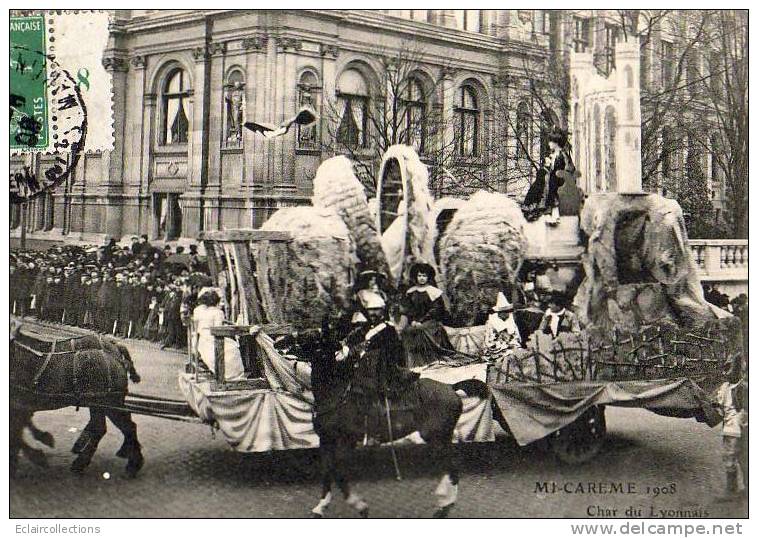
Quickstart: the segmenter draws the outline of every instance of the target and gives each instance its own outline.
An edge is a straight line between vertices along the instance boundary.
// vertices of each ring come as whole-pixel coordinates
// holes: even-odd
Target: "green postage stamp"
[[[85,11],[34,11],[12,12],[10,20],[10,143],[11,155],[39,152],[60,155],[91,151],[107,151],[113,149],[112,82],[112,70],[105,69],[104,54],[109,40],[109,14],[105,11]]]
[[[10,103],[11,110],[10,125],[10,149],[23,150],[32,148],[47,149],[49,129],[47,109],[47,60],[45,19],[43,15],[25,17],[11,17],[10,22],[10,86],[11,90]]]

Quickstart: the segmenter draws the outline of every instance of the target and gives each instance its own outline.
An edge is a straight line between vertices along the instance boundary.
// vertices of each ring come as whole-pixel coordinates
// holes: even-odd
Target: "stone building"
[[[431,155],[435,147],[448,147],[493,187],[521,196],[544,149],[544,110],[535,113],[534,76],[525,69],[526,64],[545,62],[554,53],[591,50],[601,54],[611,72],[618,39],[603,13],[536,10],[248,10],[117,10],[112,13],[109,42],[102,63],[112,75],[115,146],[112,151],[85,154],[66,184],[28,204],[26,230],[31,237],[93,241],[145,233],[158,242],[193,238],[203,230],[260,226],[276,208],[308,202],[317,165],[347,145],[371,162],[369,113],[386,98],[381,86],[382,58],[412,41],[419,52],[419,64],[412,74],[417,95],[411,89],[405,103],[423,117],[434,116],[446,128],[431,140],[418,137],[408,141]],[[321,114],[316,126],[294,129],[286,135],[269,141],[241,125],[252,119],[278,125],[306,103]],[[554,121],[576,129],[567,106],[557,102],[546,104]],[[41,156],[32,161],[12,157],[11,170],[29,164],[40,167],[55,156]],[[11,236],[20,234],[20,207],[11,210]],[[587,171],[587,190],[614,188],[614,183],[591,181]],[[616,144],[615,123],[605,133],[602,144]]]

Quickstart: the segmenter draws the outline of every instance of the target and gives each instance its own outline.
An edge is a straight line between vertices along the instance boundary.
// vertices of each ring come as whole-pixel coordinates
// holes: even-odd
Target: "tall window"
[[[615,109],[611,106],[607,106],[605,113],[605,156],[606,164],[605,168],[606,184],[606,190],[613,192],[617,191],[616,156],[616,140],[617,122]]]
[[[517,106],[516,129],[516,159],[520,159],[526,157],[531,148],[530,129],[530,116],[529,107],[526,102],[522,102]]]
[[[640,89],[643,90],[647,87],[650,67],[649,55],[651,46],[649,36],[648,34],[642,34],[640,37]]]
[[[661,78],[664,85],[669,86],[673,83],[674,71],[674,52],[673,43],[661,40]]]
[[[426,127],[426,101],[423,86],[417,78],[409,78],[403,90],[400,97],[401,122],[401,141],[406,144],[413,146],[419,153],[423,153],[425,149]]]
[[[717,98],[721,96],[723,75],[721,66],[720,55],[716,52],[711,52],[709,56],[709,65],[710,89],[712,96]]]
[[[310,106],[318,115],[320,104],[320,99],[321,89],[317,75],[312,71],[304,71],[300,77],[298,85],[299,95],[299,107]],[[299,147],[309,149],[317,149],[319,141],[318,128],[318,121],[312,125],[308,126],[304,126],[298,125],[298,131],[297,138]]]
[[[720,182],[719,165],[719,159],[720,145],[718,136],[714,134],[710,138],[711,163],[710,170],[710,179],[713,186],[717,187]]]
[[[476,90],[471,85],[465,85],[459,88],[455,103],[456,133],[456,144],[459,155],[466,156],[478,156],[478,146],[480,114]]]
[[[615,68],[615,51],[620,32],[619,27],[615,25],[606,24],[605,29],[605,45],[604,52],[606,69],[608,73]]]
[[[481,31],[481,10],[475,10],[455,10],[455,16],[457,27],[458,28],[466,31],[477,32]]]
[[[339,125],[337,131],[337,142],[349,147],[367,147],[368,143],[367,132],[369,107],[368,87],[364,76],[356,69],[348,69],[341,74],[337,86],[337,103],[339,115]]]
[[[573,40],[575,52],[581,53],[586,51],[590,44],[590,20],[585,18],[578,17],[574,17],[574,25]]]
[[[690,93],[694,95],[698,93],[700,81],[700,54],[696,50],[691,50],[687,56],[686,77],[686,82]]]
[[[167,145],[176,144],[184,144],[188,143],[189,122],[186,110],[188,106],[188,101],[190,89],[186,74],[183,69],[176,69],[170,73],[163,88],[162,101],[163,110],[162,143]]]
[[[581,149],[580,144],[581,140],[579,135],[580,131],[580,121],[579,106],[577,102],[574,106],[573,139],[574,139],[573,158],[576,167],[580,169],[581,157]]]
[[[227,147],[241,147],[242,143],[242,130],[244,118],[245,104],[245,86],[244,75],[241,70],[235,69],[229,73],[225,87],[225,118],[226,124],[224,142]]]
[[[593,109],[594,125],[594,152],[595,174],[595,191],[602,191],[602,141],[601,137],[602,127],[602,119],[599,105],[595,104]]]
[[[660,154],[661,172],[664,180],[671,178],[672,164],[671,158],[673,151],[672,146],[673,142],[671,130],[669,127],[664,127],[661,133],[661,150]]]

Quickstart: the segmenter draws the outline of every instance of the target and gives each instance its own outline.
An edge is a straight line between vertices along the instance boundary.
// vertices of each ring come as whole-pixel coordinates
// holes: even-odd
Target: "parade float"
[[[535,331],[523,347],[496,361],[481,360],[459,366],[438,362],[418,368],[421,376],[451,383],[473,378],[488,383],[488,396],[463,396],[464,409],[455,434],[458,442],[492,442],[498,432],[513,436],[521,446],[543,439],[563,462],[582,462],[598,453],[606,430],[604,407],[610,405],[645,408],[661,414],[712,422],[718,419],[705,393],[716,381],[724,364],[742,352],[739,321],[705,301],[688,245],[681,209],[675,202],[647,193],[599,193],[587,197],[581,215],[564,217],[558,226],[525,220],[517,203],[503,194],[478,191],[465,200],[441,199],[439,208],[428,191],[427,169],[410,146],[394,146],[387,151],[381,165],[376,199],[370,204],[349,160],[340,156],[325,161],[316,173],[312,206],[279,209],[260,229],[211,231],[203,235],[211,272],[235,324],[212,329],[217,344],[215,375],[194,366],[178,380],[189,405],[203,421],[215,426],[236,451],[255,452],[319,446],[313,428],[309,357],[290,356],[275,345],[278,338],[315,328],[332,309],[350,304],[354,281],[361,267],[385,271],[392,286],[401,287],[413,262],[424,262],[435,268],[453,326],[445,327],[454,346],[470,355],[483,354],[484,329],[475,314],[492,308],[500,289],[519,289],[523,263],[547,267],[540,284],[569,295],[582,325],[582,332],[549,339]],[[223,338],[237,338],[246,351],[247,379],[233,382],[224,380]]]

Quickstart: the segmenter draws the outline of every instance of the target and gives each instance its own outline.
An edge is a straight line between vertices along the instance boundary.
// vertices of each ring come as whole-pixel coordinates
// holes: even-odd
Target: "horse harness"
[[[57,350],[57,344],[62,341],[56,340],[52,341],[51,348],[49,352],[40,351],[15,339],[12,342],[12,344],[38,357],[44,358],[40,366],[35,373],[32,379],[31,387],[25,387],[15,384],[11,385],[15,388],[28,392],[38,393],[37,389],[42,377],[47,370],[53,357],[61,355],[71,355],[72,359],[72,377],[73,393],[79,401],[84,394],[80,391],[80,354],[85,351],[98,351],[96,348],[80,350],[75,349],[73,341],[77,338],[66,339],[69,343],[70,350]],[[105,365],[107,373],[107,385],[106,390],[102,393],[87,395],[95,397],[113,393],[113,381],[109,362],[105,360]],[[102,338],[98,337],[101,346],[99,351],[105,351]],[[71,396],[66,394],[48,394],[51,396]],[[77,409],[79,405],[77,402]]]

